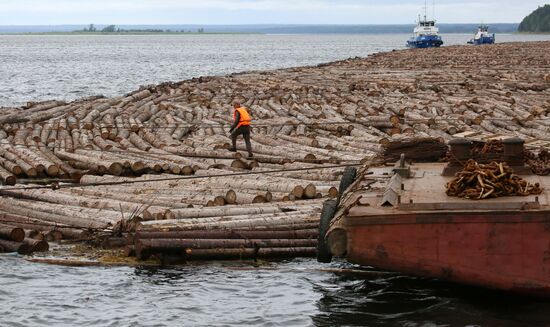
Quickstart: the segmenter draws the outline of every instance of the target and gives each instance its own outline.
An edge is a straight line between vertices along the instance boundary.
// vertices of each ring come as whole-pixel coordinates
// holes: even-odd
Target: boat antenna
[[[427,21],[427,0],[425,0],[424,13],[425,14],[424,17],[424,21]]]

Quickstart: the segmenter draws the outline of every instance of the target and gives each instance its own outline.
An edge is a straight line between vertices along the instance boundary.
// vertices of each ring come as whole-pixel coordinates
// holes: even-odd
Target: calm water
[[[550,326],[550,303],[434,281],[400,276],[373,277],[322,272],[321,268],[355,268],[343,263],[321,265],[311,258],[267,263],[256,268],[250,263],[206,263],[174,268],[85,267],[81,268],[53,266],[31,263],[13,255],[0,255],[0,326],[278,326],[404,326],[408,327],[441,326]],[[110,96],[129,92],[144,84],[181,80],[202,75],[221,75],[238,71],[306,65],[402,48],[408,35],[235,35],[227,36],[205,35],[201,36],[0,36],[0,106],[8,106],[32,100],[69,99],[98,94]],[[550,36],[498,35],[498,41],[537,40],[550,40]],[[464,44],[471,35],[444,35],[447,44]]]
[[[203,75],[222,75],[234,72],[315,64],[358,56],[365,56],[371,53],[403,48],[410,34],[396,35],[192,35],[140,36],[36,36],[0,35],[0,107],[38,100],[59,99],[69,100],[85,96],[101,94],[108,96],[123,94],[136,89],[140,86],[167,81],[178,81]],[[502,42],[525,40],[550,40],[550,35],[497,35],[497,41]],[[443,36],[447,45],[464,44],[472,35],[451,34]]]

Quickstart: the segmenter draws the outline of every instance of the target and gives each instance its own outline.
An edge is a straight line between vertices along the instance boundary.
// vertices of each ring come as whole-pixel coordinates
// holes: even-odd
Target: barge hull
[[[345,223],[347,227],[347,260],[353,263],[373,266],[380,269],[392,270],[422,277],[427,277],[525,294],[549,297],[550,291],[550,212],[543,211],[533,212],[491,212],[415,213],[391,216],[347,217]]]

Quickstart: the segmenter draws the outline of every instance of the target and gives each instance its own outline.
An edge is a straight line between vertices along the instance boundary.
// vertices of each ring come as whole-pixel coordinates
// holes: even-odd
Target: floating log
[[[25,237],[25,232],[22,228],[12,227],[11,227],[7,225],[0,224],[0,238],[13,241],[16,242],[22,242]]]
[[[189,249],[185,251],[178,251],[175,253],[188,260],[221,259],[239,259],[262,258],[291,257],[310,257],[315,255],[316,251],[316,247],[302,247],[298,248],[295,247],[291,248],[237,248],[201,249]],[[143,251],[137,255],[137,257],[143,259],[151,255],[151,253],[147,253],[147,251]]]
[[[186,251],[186,259],[217,259],[224,258],[228,259],[237,258],[241,259],[256,258],[265,258],[288,257],[311,257],[316,255],[316,248],[312,247],[294,247],[290,248],[278,248],[240,249],[195,249]]]
[[[16,252],[20,254],[30,254],[34,251],[33,250],[32,246],[26,243],[22,242],[17,242],[1,239],[0,240],[0,247],[2,247],[4,251],[9,252]]]
[[[48,242],[44,240],[40,240],[29,238],[25,238],[22,242],[26,244],[31,248],[31,252],[46,252],[49,250],[49,246]]]
[[[225,230],[203,231],[174,231],[170,232],[156,231],[139,231],[135,234],[136,239],[316,239],[318,232],[316,229],[307,229],[305,230],[273,231],[260,231],[238,230]]]

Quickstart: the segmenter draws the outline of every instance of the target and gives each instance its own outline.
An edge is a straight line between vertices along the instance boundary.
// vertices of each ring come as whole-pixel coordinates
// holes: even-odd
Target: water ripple
[[[371,53],[403,48],[408,35],[404,34],[378,35],[356,35],[206,35],[102,36],[83,35],[77,36],[0,35],[0,54],[2,61],[0,69],[0,107],[24,103],[30,101],[57,99],[71,100],[86,96],[101,94],[108,96],[121,95],[136,89],[141,85],[155,84],[168,81],[177,81],[205,75],[222,75],[241,71],[275,69],[285,67],[308,65],[360,56],[366,56]],[[499,35],[499,42],[522,40],[550,40],[550,35]],[[446,44],[464,44],[472,35],[444,35]]]
[[[550,320],[547,316],[550,303],[434,281],[403,276],[367,279],[363,276],[320,272],[321,265],[310,259],[300,259],[267,263],[257,267],[251,262],[234,263],[214,262],[178,267],[114,267],[65,267],[30,263],[19,257],[2,255],[0,259],[0,326],[231,326],[388,326],[495,326],[548,325]],[[344,263],[332,263],[333,268],[356,268]]]

